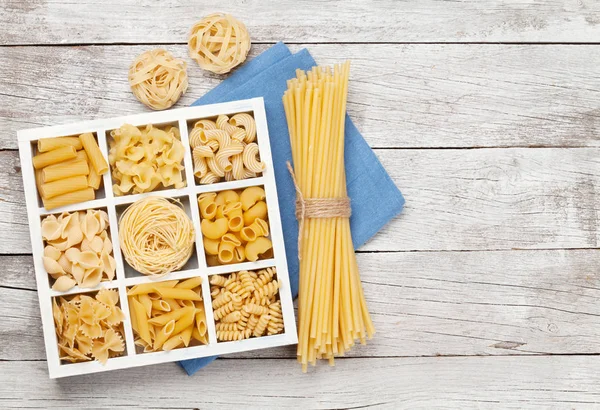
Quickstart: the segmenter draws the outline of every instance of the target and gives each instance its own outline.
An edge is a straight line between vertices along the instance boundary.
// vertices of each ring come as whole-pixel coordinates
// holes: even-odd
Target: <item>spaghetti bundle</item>
[[[336,65],[332,71],[330,67],[315,67],[309,72],[297,70],[297,77],[288,81],[288,88],[283,97],[290,136],[295,173],[291,170],[297,190],[297,216],[299,224],[300,287],[299,292],[299,339],[297,355],[304,372],[309,364],[316,365],[316,359],[328,359],[330,364],[334,365],[334,356],[341,356],[352,347],[358,339],[363,345],[375,332],[367,309],[361,284],[352,241],[349,221],[350,203],[347,197],[344,161],[344,130],[349,69],[349,61],[342,65]]]
[[[121,216],[119,220],[119,230],[120,244],[124,257],[131,267],[146,275],[161,275],[181,269],[191,257],[195,243],[195,234],[193,224],[181,206],[172,203],[165,198],[152,196],[137,201],[130,205]]]

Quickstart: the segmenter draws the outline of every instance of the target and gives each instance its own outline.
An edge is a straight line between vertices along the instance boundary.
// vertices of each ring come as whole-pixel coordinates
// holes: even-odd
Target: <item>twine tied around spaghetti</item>
[[[302,259],[301,255],[302,247],[302,237],[305,219],[318,218],[333,218],[338,217],[349,218],[351,215],[351,207],[350,198],[346,197],[340,198],[305,198],[299,186],[293,169],[290,162],[287,160],[287,167],[292,179],[297,194],[296,201],[296,218],[299,222],[298,245],[298,259]]]

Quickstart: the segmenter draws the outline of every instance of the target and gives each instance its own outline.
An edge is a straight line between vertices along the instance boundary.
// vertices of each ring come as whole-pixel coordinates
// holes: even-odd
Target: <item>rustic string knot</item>
[[[340,217],[349,218],[351,215],[351,207],[350,198],[346,197],[338,198],[305,198],[297,182],[294,170],[288,160],[287,167],[291,176],[297,193],[296,204],[296,218],[299,222],[298,249],[298,258],[301,259],[302,241],[301,241],[305,219],[316,218],[331,218]]]

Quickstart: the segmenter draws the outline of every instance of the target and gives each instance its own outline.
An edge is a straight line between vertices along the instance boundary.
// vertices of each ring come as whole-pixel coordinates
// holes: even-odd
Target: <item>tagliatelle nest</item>
[[[227,73],[240,64],[245,61],[251,45],[249,34],[244,24],[229,14],[217,13],[205,17],[194,25],[191,31],[188,43],[189,51],[190,55],[202,68],[218,74],[222,74]]]
[[[155,110],[163,110],[169,108],[174,105],[185,92],[188,86],[188,81],[186,69],[187,65],[183,60],[174,58],[171,53],[163,49],[155,49],[143,53],[137,57],[130,67],[128,77],[132,92],[138,100],[147,106]]]

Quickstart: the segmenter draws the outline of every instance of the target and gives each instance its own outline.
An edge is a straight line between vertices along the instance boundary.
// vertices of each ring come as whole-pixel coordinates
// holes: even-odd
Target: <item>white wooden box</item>
[[[238,352],[298,343],[297,338],[292,298],[285,251],[264,103],[262,97],[246,100],[90,121],[73,124],[24,130],[18,132],[19,147],[38,292],[49,372],[51,378],[70,376]],[[205,345],[148,353],[136,353],[126,292],[128,287],[157,280],[133,271],[122,258],[118,235],[118,212],[134,201],[149,195],[178,198],[186,205],[186,209],[196,228],[196,251],[182,270],[165,275],[159,280],[182,279],[199,276],[203,278],[202,289],[205,306],[209,343]],[[95,200],[72,205],[48,211],[42,207],[36,190],[32,158],[36,152],[35,144],[38,139],[74,135],[90,132],[96,134],[101,151],[108,158],[108,132],[126,123],[134,125],[176,123],[180,130],[182,143],[186,149],[184,159],[186,187],[181,189],[168,189],[149,193],[120,196],[113,196],[110,171],[103,176],[104,192],[98,191]],[[92,209],[103,208],[108,212],[114,256],[117,266],[115,279],[110,282],[102,282],[96,288],[88,289],[74,288],[66,292],[56,292],[51,289],[49,277],[42,263],[43,246],[40,225],[42,216],[68,211]],[[211,267],[207,266],[200,227],[200,217],[197,205],[197,195],[201,193],[248,187],[260,184],[265,189],[274,258],[270,259]],[[111,288],[118,289],[121,307],[125,315],[124,327],[125,351],[123,356],[110,358],[104,366],[96,361],[62,364],[59,355],[52,311],[52,297],[93,291],[101,288]],[[208,279],[210,275],[265,268],[276,267],[285,330],[280,334],[247,339],[241,341],[221,342],[217,341]],[[188,137],[188,125],[199,119],[215,117],[220,114],[230,115],[242,112],[251,113],[255,118],[260,156],[267,167],[261,176],[249,179],[203,185],[196,184],[193,173],[193,166]]]

